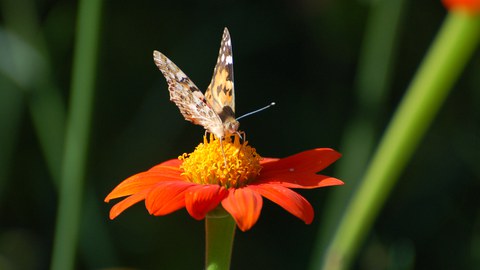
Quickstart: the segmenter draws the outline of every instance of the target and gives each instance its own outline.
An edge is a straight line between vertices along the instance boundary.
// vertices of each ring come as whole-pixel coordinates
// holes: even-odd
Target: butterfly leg
[[[242,140],[240,149],[239,150],[237,153],[238,156],[241,152],[243,148],[244,144],[246,141],[246,133],[242,131],[238,131],[235,133],[239,136],[240,140]]]
[[[227,164],[225,152],[223,146],[223,139],[225,138],[221,137],[220,139],[221,149],[224,160],[225,169],[227,168]]]
[[[237,131],[238,136],[239,134],[240,139],[242,139],[242,146],[246,141],[246,133],[243,131]]]

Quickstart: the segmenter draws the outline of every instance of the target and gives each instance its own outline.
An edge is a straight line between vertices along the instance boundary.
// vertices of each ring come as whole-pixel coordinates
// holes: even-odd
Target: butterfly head
[[[239,124],[238,120],[237,122],[234,118],[229,118],[221,125],[217,125],[211,126],[206,128],[208,132],[209,132],[215,135],[215,137],[220,138],[224,138],[238,133]]]
[[[231,117],[228,117],[223,123],[223,128],[227,136],[228,135],[234,134],[238,132],[239,124],[239,123],[235,118]]]

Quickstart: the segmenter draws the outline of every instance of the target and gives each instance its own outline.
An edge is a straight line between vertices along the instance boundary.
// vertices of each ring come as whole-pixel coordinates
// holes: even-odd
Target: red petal
[[[319,187],[344,184],[343,182],[332,177],[317,175],[315,174],[325,168],[342,156],[337,152],[328,148],[317,148],[319,149],[308,150],[286,158],[278,160],[270,159],[261,162],[263,167],[257,180],[256,183],[266,183],[279,184],[291,188],[315,188]]]
[[[267,163],[274,162],[280,160],[279,158],[268,158],[264,157],[263,159],[262,157],[261,164],[263,165]]]
[[[218,206],[219,203],[228,195],[228,191],[224,188],[220,186],[216,185],[197,185],[188,190],[188,191],[185,195],[186,208],[190,215],[195,219],[200,220],[204,218],[206,214]]]
[[[144,190],[126,198],[113,206],[110,211],[110,216],[109,214],[110,219],[114,219],[126,209],[133,205],[134,204],[144,199],[149,190]]]
[[[178,159],[172,159],[161,163],[155,166],[148,170],[151,171],[155,171],[158,167],[162,167],[165,166],[179,168],[179,166],[184,162]]]
[[[285,172],[292,171],[309,173],[316,173],[322,170],[327,167],[341,157],[341,154],[332,149],[328,148],[318,148],[316,149],[309,150],[272,162],[261,162],[263,168],[261,174],[268,175],[275,174],[279,172]]]
[[[112,199],[127,196],[139,192],[143,190],[152,188],[152,186],[159,182],[166,181],[185,181],[181,176],[181,171],[173,167],[163,166],[156,166],[156,170],[154,171],[141,172],[130,177],[123,181],[109,193],[105,199],[105,202],[108,202]]]
[[[146,172],[143,172],[130,177],[123,181],[112,190],[107,196],[104,201],[108,203],[112,199],[126,196],[151,188],[154,184],[158,182],[158,180],[152,177],[148,178],[143,178],[143,174]]]
[[[261,175],[259,177],[252,185],[263,184],[274,184],[281,185],[288,188],[295,188],[310,189],[329,186],[340,185],[345,184],[341,180],[328,176],[309,173],[299,173],[289,171],[285,172],[279,172],[274,175],[267,176]]]
[[[308,201],[303,197],[297,193],[285,187],[279,185],[267,184],[262,184],[260,185],[249,185],[248,187],[256,191],[266,198],[279,205],[287,211],[297,217],[303,220],[306,224],[310,224],[312,221],[314,216],[314,212],[312,207]]]
[[[257,222],[262,208],[263,202],[261,195],[250,188],[246,187],[245,188],[235,189],[231,189],[227,198],[222,201],[222,205],[226,211],[230,213],[236,222],[238,226],[242,231],[247,231]]]
[[[466,11],[472,14],[478,13],[480,10],[480,0],[443,0],[443,4],[445,5],[447,9],[452,10],[453,10],[457,9]]]
[[[156,185],[154,189],[151,190],[146,197],[145,201],[146,207],[150,214],[157,216],[165,215],[175,211],[185,206],[185,193],[191,188],[195,186],[195,184],[187,182],[173,181],[169,181],[167,182],[161,182]]]

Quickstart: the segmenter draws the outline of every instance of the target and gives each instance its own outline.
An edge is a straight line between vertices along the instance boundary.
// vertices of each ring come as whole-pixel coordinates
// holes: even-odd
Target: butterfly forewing
[[[208,105],[212,107],[217,114],[224,120],[230,116],[234,119],[235,107],[234,78],[233,77],[233,60],[231,38],[228,30],[226,27],[223,34],[218,57],[211,82],[205,94]]]

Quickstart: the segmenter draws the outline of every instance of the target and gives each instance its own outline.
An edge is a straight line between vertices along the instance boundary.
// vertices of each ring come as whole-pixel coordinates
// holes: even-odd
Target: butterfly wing
[[[201,92],[195,85],[173,62],[160,52],[154,50],[153,54],[155,63],[166,79],[170,95],[170,100],[175,103],[186,120],[190,121],[195,124],[203,126],[205,129],[219,137],[223,137],[223,125],[221,119],[214,110],[207,105],[204,95]]]
[[[205,94],[207,104],[218,114],[223,122],[230,121],[234,121],[235,117],[235,101],[233,75],[233,68],[232,47],[230,35],[228,30],[226,27],[223,34],[218,57],[211,82]]]

